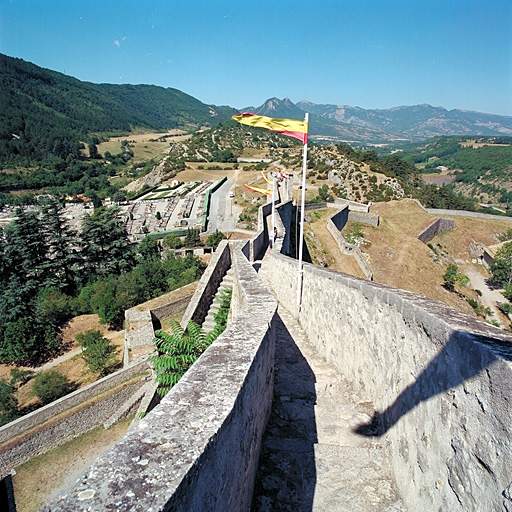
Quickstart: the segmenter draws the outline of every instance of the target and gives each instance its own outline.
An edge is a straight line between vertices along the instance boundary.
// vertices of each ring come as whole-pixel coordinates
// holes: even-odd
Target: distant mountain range
[[[365,109],[343,105],[317,104],[304,100],[295,104],[288,99],[271,98],[258,108],[248,107],[244,110],[273,117],[296,118],[303,119],[305,111],[310,113],[310,132],[313,139],[341,139],[351,142],[369,142],[378,143],[403,140],[417,141],[443,135],[512,136],[512,117],[461,110],[447,110],[442,107],[433,107],[427,104],[412,106],[402,106],[389,109]]]
[[[127,133],[134,129],[162,131],[172,128],[182,128],[192,131],[202,126],[210,126],[229,120],[236,111],[232,107],[208,105],[189,95],[178,90],[150,85],[118,85],[83,82],[74,78],[19,59],[0,54],[0,163],[19,164],[23,161],[27,163],[62,154],[63,147],[76,152],[79,141],[89,142],[99,135]],[[480,135],[495,136],[512,135],[512,117],[433,107],[429,105],[407,106],[384,110],[367,110],[356,107],[333,105],[322,105],[304,101],[295,104],[288,99],[271,98],[259,107],[244,109],[269,116],[302,119],[305,111],[310,112],[310,134],[313,139],[354,142],[363,144],[399,141],[417,141],[440,135]]]

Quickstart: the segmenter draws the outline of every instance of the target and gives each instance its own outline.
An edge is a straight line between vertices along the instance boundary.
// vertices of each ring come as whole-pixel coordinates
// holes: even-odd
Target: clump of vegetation
[[[156,381],[158,385],[157,393],[162,397],[176,384],[190,367],[211,344],[226,328],[230,308],[232,289],[225,289],[220,297],[220,307],[214,318],[216,323],[215,328],[210,333],[206,333],[203,329],[191,320],[184,330],[176,320],[171,320],[171,332],[167,333],[161,330],[155,332],[154,342],[158,350],[158,354],[149,358],[153,364],[156,374]]]
[[[5,378],[0,378],[0,426],[8,423],[16,419],[19,415],[18,402],[15,396],[16,389],[12,383],[9,383]]]
[[[101,378],[111,372],[118,363],[117,351],[115,347],[111,345],[108,339],[102,336],[100,331],[91,329],[81,333],[77,334],[76,338],[82,349],[81,355],[86,365],[91,373],[98,374]]]
[[[32,390],[33,394],[38,397],[43,404],[48,404],[69,393],[71,389],[70,383],[67,378],[67,377],[55,370],[49,370],[49,371],[38,373],[34,378]]]
[[[158,386],[157,392],[161,397],[165,396],[168,392],[181,378],[190,367],[214,340],[218,335],[215,330],[208,334],[191,320],[184,330],[177,321],[171,320],[171,332],[167,333],[160,330],[156,331],[154,341],[159,354],[149,358],[153,365],[156,373],[156,382]]]
[[[216,250],[219,244],[222,240],[226,239],[226,236],[221,232],[217,230],[213,234],[209,235],[206,240],[206,246],[208,247],[212,247],[213,250]]]
[[[444,283],[443,285],[447,290],[452,292],[455,291],[455,285],[457,284],[462,287],[468,286],[469,282],[469,277],[465,275],[458,272],[458,267],[454,264],[449,264],[443,277]]]
[[[492,281],[496,284],[504,288],[504,294],[507,299],[512,299],[512,242],[504,244],[497,252],[493,261],[490,267],[490,269],[492,276]]]

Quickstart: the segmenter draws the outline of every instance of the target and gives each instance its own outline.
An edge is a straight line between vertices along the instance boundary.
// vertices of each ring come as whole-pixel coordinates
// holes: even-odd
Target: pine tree
[[[81,235],[81,254],[83,258],[83,277],[85,281],[92,276],[106,277],[110,274],[118,275],[131,269],[134,264],[134,256],[127,237],[127,233],[119,216],[119,208],[115,207],[97,208],[91,216],[86,215],[83,220]]]
[[[56,288],[70,294],[74,291],[76,284],[76,275],[80,258],[78,252],[78,239],[76,235],[69,226],[67,221],[64,217],[64,206],[54,199],[47,199],[42,206],[42,228],[48,249],[48,257],[45,264],[45,286]]]

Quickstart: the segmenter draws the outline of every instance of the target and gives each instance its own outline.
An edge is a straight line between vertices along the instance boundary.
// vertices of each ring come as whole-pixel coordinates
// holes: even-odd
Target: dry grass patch
[[[33,512],[37,510],[60,490],[74,481],[104,452],[125,434],[133,418],[131,417],[106,430],[100,426],[89,432],[64,444],[59,447],[16,468],[16,474],[13,478],[16,500],[17,512]]]
[[[354,257],[343,254],[338,248],[334,239],[328,230],[326,224],[329,217],[335,213],[335,209],[329,208],[309,212],[312,221],[306,225],[313,232],[317,247],[313,249],[309,243],[308,248],[315,264],[323,265],[325,264],[332,269],[359,277],[364,278],[364,274],[357,263]]]

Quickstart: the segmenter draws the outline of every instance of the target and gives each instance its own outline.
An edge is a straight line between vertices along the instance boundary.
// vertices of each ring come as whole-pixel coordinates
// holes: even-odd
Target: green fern
[[[183,329],[178,322],[172,319],[171,324],[170,334],[159,330],[155,332],[154,342],[158,350],[158,354],[149,358],[152,363],[156,373],[156,382],[158,386],[157,393],[163,397],[180,379],[183,375],[214,340],[218,336],[207,335],[200,326],[191,321],[188,325],[186,329]]]

